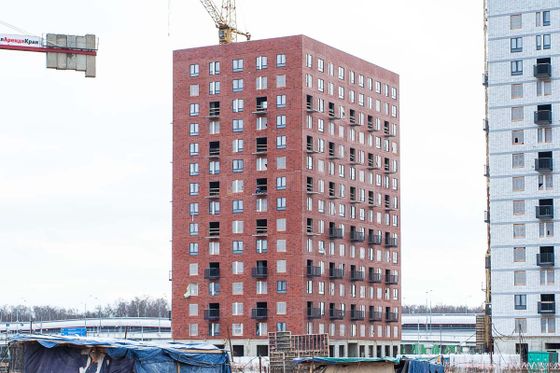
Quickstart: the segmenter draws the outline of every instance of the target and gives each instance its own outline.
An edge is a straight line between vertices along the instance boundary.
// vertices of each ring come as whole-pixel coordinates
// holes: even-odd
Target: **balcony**
[[[339,268],[330,268],[329,271],[329,278],[332,279],[343,279],[344,275],[344,273],[343,269]]]
[[[211,188],[210,187],[208,196],[205,198],[214,199],[221,197],[219,196],[220,192],[220,188],[218,187],[216,188]]]
[[[392,322],[398,322],[399,316],[398,318],[398,313],[394,312],[387,312],[386,315],[386,321],[387,323]]]
[[[398,284],[398,275],[386,275],[385,278],[385,283],[388,285],[394,285]]]
[[[306,108],[306,112],[309,113],[313,113],[318,112],[315,108],[314,110],[312,103],[308,102],[307,101]]]
[[[368,168],[370,170],[379,170],[380,168],[379,164],[378,164],[373,161],[368,161],[367,169]]]
[[[216,321],[220,319],[220,310],[218,309],[210,308],[212,309],[208,309],[204,310],[204,319],[207,320],[212,321]]]
[[[329,319],[332,320],[340,320],[344,319],[344,311],[339,309],[336,309],[332,308],[334,309],[329,309]]]
[[[219,158],[220,154],[220,149],[218,148],[210,148],[209,151],[209,158]]]
[[[382,275],[381,273],[377,273],[373,272],[375,273],[370,273],[368,277],[368,282],[371,283],[381,283],[382,281]]]
[[[554,159],[546,157],[548,158],[539,158],[535,159],[535,170],[539,172],[549,172],[553,171],[553,160]]]
[[[350,272],[350,280],[353,281],[363,281],[365,277],[364,273],[363,271],[359,271],[355,270]]]
[[[257,105],[255,111],[253,111],[253,114],[258,115],[266,115],[267,113],[267,106],[266,104],[264,105]]]
[[[535,65],[533,70],[535,78],[540,79],[547,79],[551,78],[552,70],[551,64],[549,63],[539,63]]]
[[[256,227],[256,230],[254,236],[267,236],[268,232],[267,234],[268,230],[267,227]]]
[[[220,277],[220,269],[218,268],[206,268],[204,271],[204,278],[207,279],[212,280],[219,279]]]
[[[534,112],[534,123],[538,125],[548,125],[552,124],[552,111],[550,110],[539,110]]]
[[[489,211],[484,211],[484,223],[490,223],[490,216]]]
[[[364,320],[365,318],[365,312],[360,310],[351,310],[350,313],[350,319],[351,321],[355,321]]]
[[[321,267],[317,266],[312,266],[308,265],[307,267],[306,265],[306,276],[309,277],[320,277],[321,275]]]
[[[330,228],[329,231],[329,239],[342,239],[343,237],[343,229],[341,228]]]
[[[538,313],[541,314],[555,314],[555,302],[553,301],[541,301],[539,302],[538,303]]]
[[[266,196],[267,194],[267,186],[265,185],[257,185],[256,189],[255,190],[254,196]]]
[[[320,308],[307,308],[307,319],[309,320],[316,319],[320,319],[321,317],[321,312]]]
[[[319,193],[313,190],[313,185],[307,184],[306,187],[306,193],[309,194],[317,194]]]
[[[362,242],[365,240],[364,236],[364,232],[356,231],[351,231],[350,234],[350,238],[351,242]]]
[[[219,117],[220,115],[220,108],[210,108],[208,118],[214,119]]]
[[[488,85],[488,75],[487,73],[483,73],[482,76],[482,85],[487,87]]]
[[[382,242],[382,237],[378,235],[373,234],[369,234],[368,237],[368,244],[373,245],[380,245]]]
[[[220,235],[220,228],[209,228],[208,237],[208,238],[213,239],[218,239]]]
[[[386,238],[385,243],[385,247],[398,247],[398,239],[393,237],[394,238]]]
[[[536,206],[536,218],[539,219],[553,219],[554,215],[553,210],[554,210],[553,205],[538,205],[540,206]]]
[[[263,266],[252,267],[252,277],[255,278],[260,279],[269,277],[268,276],[268,268]]]
[[[382,312],[379,312],[375,311],[373,312],[369,312],[369,321],[372,322],[382,321]]]
[[[555,260],[553,251],[548,253],[537,253],[536,256],[536,262],[538,266],[545,267],[554,266],[555,264]]]
[[[266,320],[268,317],[268,308],[266,308],[258,307],[251,310],[251,318],[257,320]]]

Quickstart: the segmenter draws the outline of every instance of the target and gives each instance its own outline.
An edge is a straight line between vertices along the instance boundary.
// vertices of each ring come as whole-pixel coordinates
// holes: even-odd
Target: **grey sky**
[[[198,0],[152,1],[21,0],[3,3],[0,19],[36,34],[51,32],[74,34],[95,33],[100,39],[97,79],[85,79],[82,73],[44,69],[45,55],[0,50],[0,279],[0,303],[50,304],[75,307],[139,295],[169,296],[171,217],[171,50],[217,43],[217,31]],[[485,244],[483,163],[484,147],[481,120],[483,116],[483,91],[480,80],[483,65],[481,1],[409,0],[380,1],[376,0],[315,0],[299,1],[238,0],[238,25],[258,39],[302,33],[396,72],[401,75],[403,288],[404,303],[426,303],[426,291],[431,290],[431,303],[481,304]],[[0,33],[15,33],[1,24]]]

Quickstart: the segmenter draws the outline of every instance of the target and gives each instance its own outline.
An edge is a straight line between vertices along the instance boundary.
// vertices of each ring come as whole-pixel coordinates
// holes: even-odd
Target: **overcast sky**
[[[171,259],[171,190],[172,50],[217,44],[217,29],[198,0],[50,0],[22,0],[3,3],[0,20],[32,33],[96,34],[100,40],[96,79],[86,79],[81,72],[46,70],[44,54],[0,50],[0,304],[45,304],[80,307],[141,295],[171,297],[168,276]],[[238,0],[238,26],[259,39],[296,34],[307,35],[401,74],[402,197],[402,279],[404,304],[426,304],[428,291],[433,304],[480,305],[483,300],[482,284],[486,240],[483,213],[485,206],[483,118],[483,89],[480,82],[483,65],[482,1],[438,0],[344,0]],[[8,28],[0,24],[0,33],[18,33]]]

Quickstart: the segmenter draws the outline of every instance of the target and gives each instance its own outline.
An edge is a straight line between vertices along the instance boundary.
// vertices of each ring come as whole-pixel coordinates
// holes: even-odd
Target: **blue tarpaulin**
[[[169,343],[161,346],[125,340],[55,336],[29,335],[18,335],[11,338],[11,343],[18,343],[23,344],[23,360],[24,373],[154,373],[176,373],[179,366],[179,372],[200,373],[231,373],[228,356],[226,352],[206,343]]]

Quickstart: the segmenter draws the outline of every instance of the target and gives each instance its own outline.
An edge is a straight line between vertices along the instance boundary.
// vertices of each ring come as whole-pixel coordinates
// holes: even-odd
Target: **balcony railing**
[[[329,309],[329,316],[330,320],[340,320],[344,319],[344,311],[339,309]]]
[[[220,319],[220,310],[211,308],[212,309],[208,309],[204,310],[204,319],[206,320],[215,321]]]
[[[341,228],[330,228],[329,231],[329,239],[342,239],[343,237],[343,229]]]
[[[534,112],[534,123],[540,125],[547,125],[552,124],[552,111],[550,110],[540,110]]]
[[[262,266],[252,267],[252,277],[257,278],[266,278],[268,275],[268,268]]]
[[[534,65],[534,77],[538,78],[539,79],[547,79],[551,77],[552,72],[552,68],[550,63],[541,63]]]
[[[378,235],[373,234],[369,234],[368,237],[368,244],[375,245],[380,245],[382,242],[382,237]]]
[[[351,322],[352,321],[364,320],[365,318],[365,312],[360,310],[351,310],[350,315]]]
[[[307,308],[307,319],[311,320],[312,319],[317,319],[321,318],[321,309],[319,308]]]
[[[266,320],[268,317],[268,308],[259,307],[251,310],[251,318],[257,320]]]
[[[206,268],[204,271],[204,278],[207,279],[219,279],[220,277],[220,269],[218,268]]]
[[[353,281],[363,281],[365,277],[364,272],[355,270],[356,271],[351,271],[350,276],[350,280]]]
[[[320,277],[321,275],[321,267],[317,266],[306,266],[306,273],[307,277]]]
[[[537,253],[536,256],[536,262],[538,266],[554,266],[555,262],[554,253]]]
[[[343,269],[339,268],[330,268],[329,271],[329,278],[332,279],[341,279],[344,277],[344,273]]]
[[[398,284],[398,275],[386,275],[385,278],[385,283],[388,285],[393,285]]]
[[[554,215],[553,211],[554,209],[553,205],[538,205],[540,206],[536,206],[536,218],[541,219],[553,219]]]
[[[381,283],[382,281],[382,275],[383,274],[374,272],[375,273],[370,273],[368,277],[368,282],[371,283]]]
[[[265,115],[267,112],[267,106],[266,104],[256,105],[256,109],[253,113],[253,114],[260,115]]]
[[[210,108],[209,111],[209,118],[216,118],[220,116],[220,108]]]
[[[542,302],[538,302],[538,313],[541,314],[555,314],[555,302],[553,301],[540,301]]]
[[[220,229],[218,228],[209,228],[209,237],[216,238],[218,238],[220,235]]]
[[[385,243],[385,247],[397,247],[398,245],[398,239],[396,238],[386,238]]]
[[[369,321],[372,322],[378,321],[382,321],[382,312],[374,311],[373,312],[369,312]]]
[[[398,313],[394,312],[389,312],[387,313],[386,314],[386,318],[385,316],[386,322],[398,322]]]
[[[213,187],[215,188],[210,188],[209,191],[208,198],[219,198],[220,190],[220,189],[218,186],[217,188]]]
[[[356,231],[352,231],[351,230],[350,235],[351,242],[362,242],[365,240],[364,236],[364,232]]]
[[[535,170],[539,172],[549,172],[553,171],[553,159],[551,158],[539,158],[535,159]]]
[[[266,236],[268,231],[267,227],[257,227],[255,231],[255,235],[258,236]]]
[[[213,148],[209,149],[209,157],[212,158],[216,158],[220,156],[220,149],[218,148]]]

